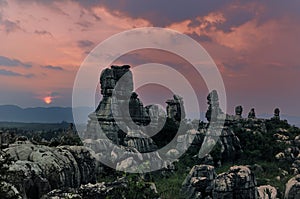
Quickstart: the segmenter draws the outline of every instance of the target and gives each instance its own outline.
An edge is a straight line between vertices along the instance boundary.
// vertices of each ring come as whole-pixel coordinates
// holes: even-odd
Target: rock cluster
[[[39,198],[44,194],[53,189],[72,187],[78,187],[82,184],[91,182],[95,182],[95,169],[96,163],[89,150],[84,147],[78,146],[69,146],[54,148],[40,145],[26,144],[17,144],[4,150],[8,154],[9,154],[13,161],[4,177],[5,181],[10,183],[16,187],[16,188],[25,199],[26,197],[33,198]]]
[[[139,187],[135,186],[134,188],[129,186],[133,186],[128,180],[121,179],[111,182],[105,182],[93,184],[89,183],[90,184],[82,185],[76,189],[65,189],[67,190],[56,189],[43,196],[42,199],[53,199],[62,198],[83,199],[104,198],[121,198],[128,199],[132,198],[151,199],[158,199],[159,197],[154,183],[143,183],[138,181],[133,183],[140,183]],[[132,189],[131,191],[130,193],[130,189]]]
[[[256,180],[254,175],[248,167],[242,166],[234,166],[229,169],[229,171],[221,174],[216,178],[215,185],[213,192],[213,198],[219,199],[226,198],[252,199],[256,199],[257,197]]]
[[[277,192],[275,188],[269,185],[258,187],[257,186],[256,180],[254,175],[248,167],[244,166],[234,166],[230,168],[227,172],[216,175],[215,171],[213,166],[207,165],[195,165],[191,170],[182,185],[182,192],[185,198],[195,198],[202,199],[207,198],[222,199],[226,198],[253,199],[276,199]]]
[[[182,189],[181,189],[184,196],[184,197],[189,198],[203,198],[207,196],[211,196],[214,188],[216,175],[215,171],[213,166],[207,165],[195,165],[191,170],[188,175],[184,181],[182,185]]]

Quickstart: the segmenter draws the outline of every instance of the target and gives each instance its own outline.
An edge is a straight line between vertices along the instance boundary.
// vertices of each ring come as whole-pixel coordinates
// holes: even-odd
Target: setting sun
[[[52,97],[50,96],[48,96],[44,98],[43,99],[46,104],[48,104],[52,103]]]

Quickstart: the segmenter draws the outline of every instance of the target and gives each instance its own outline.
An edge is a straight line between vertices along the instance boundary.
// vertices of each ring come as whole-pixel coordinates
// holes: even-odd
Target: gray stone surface
[[[213,166],[207,165],[195,165],[191,170],[183,182],[181,192],[182,192],[184,197],[187,198],[203,198],[206,196],[211,196],[213,188],[214,188],[214,181],[216,177],[216,174]]]
[[[82,183],[95,182],[95,160],[91,155],[91,153],[85,147],[79,146],[69,146],[54,148],[40,145],[26,144],[17,144],[6,149],[5,152],[11,156],[15,162],[11,164],[5,178],[8,182],[14,185],[23,195],[39,197],[43,194],[48,192],[53,189],[72,187],[79,187]]]
[[[225,115],[219,106],[219,101],[218,94],[216,90],[212,90],[207,97],[207,103],[209,106],[205,116],[209,122],[212,122],[217,121],[220,116]]]
[[[287,199],[296,199],[300,198],[300,175],[296,175],[296,176],[292,178],[287,182],[285,192],[284,198]]]
[[[113,141],[114,144],[138,148],[137,149],[141,152],[149,152],[156,149],[155,143],[147,136],[140,138],[130,135],[131,132],[138,131],[143,131],[143,126],[149,124],[150,120],[150,114],[153,119],[152,125],[157,125],[160,112],[156,107],[151,108],[151,106],[145,107],[138,97],[137,93],[133,92],[133,83],[132,74],[128,65],[123,66],[113,66],[104,70],[101,74],[100,80],[101,88],[101,93],[103,97],[94,113],[90,114],[86,132],[81,136],[85,139],[92,139],[96,140],[101,139],[105,139],[101,134]],[[125,114],[129,112],[129,116]],[[92,149],[95,150],[98,154],[98,150]]]
[[[176,121],[180,121],[185,118],[185,110],[184,106],[183,99],[181,96],[175,95],[174,94],[173,99],[166,100],[167,106],[167,117],[175,120]]]
[[[260,186],[258,187],[258,191],[259,199],[276,199],[277,197],[277,192],[276,188],[273,187],[269,185],[263,185],[265,186]]]
[[[223,173],[219,175],[218,176],[215,181],[215,186],[213,190],[213,198],[216,199],[232,198],[247,199],[256,199],[258,196],[256,185],[256,180],[254,175],[248,167],[242,166],[234,166],[230,168],[228,172]]]

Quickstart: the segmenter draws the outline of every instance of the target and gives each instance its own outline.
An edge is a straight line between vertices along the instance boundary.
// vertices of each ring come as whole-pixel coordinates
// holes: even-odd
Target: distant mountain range
[[[31,122],[40,123],[59,123],[64,121],[67,122],[73,122],[72,108],[70,107],[43,107],[25,108],[21,108],[17,106],[13,105],[0,105],[0,121],[13,122],[24,122],[33,123]],[[83,119],[82,119],[81,123],[86,123],[88,118],[88,116],[93,110],[92,108],[84,107],[78,107],[80,108],[75,108],[75,111],[80,113],[81,114]]]
[[[70,107],[45,107],[25,108],[21,108],[17,106],[13,105],[0,105],[0,121],[10,122],[43,123],[59,123],[64,121],[67,122],[73,122],[72,108]],[[79,113],[79,122],[83,124],[87,122],[88,116],[94,109],[90,107],[78,107],[73,110]],[[286,119],[291,124],[300,127],[300,116],[281,115],[281,119]],[[273,116],[269,114],[261,114],[257,116],[260,118],[270,118]],[[200,113],[200,119],[205,121],[205,113]]]

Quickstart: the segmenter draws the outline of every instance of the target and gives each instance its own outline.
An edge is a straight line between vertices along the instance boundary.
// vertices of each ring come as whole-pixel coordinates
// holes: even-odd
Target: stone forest
[[[239,105],[235,109],[235,115],[230,115],[223,112],[219,105],[218,91],[212,90],[207,96],[207,102],[208,106],[206,114],[207,122],[198,120],[189,120],[185,114],[184,99],[176,94],[170,99],[166,99],[166,111],[155,105],[144,106],[138,95],[134,90],[133,79],[129,64],[123,66],[112,66],[102,71],[100,81],[102,99],[94,112],[90,114],[87,126],[84,131],[77,131],[72,123],[67,128],[56,131],[42,132],[11,129],[0,129],[0,198],[26,198],[30,199],[41,198],[46,199],[69,198],[83,199],[102,198],[146,198],[231,199],[274,199],[278,198],[291,199],[300,199],[300,129],[281,119],[279,108],[274,107],[274,116],[268,119],[257,118],[254,107],[248,112],[247,117],[243,117],[243,107]],[[146,162],[156,162],[148,167],[161,168],[155,171],[134,173],[125,171],[133,167],[137,171],[142,165],[138,161]],[[208,143],[215,143],[213,149],[209,153],[202,155],[199,152],[204,141]],[[218,136],[210,133],[209,126],[216,128],[222,132]],[[168,150],[162,150],[171,140],[175,140]],[[155,131],[158,126],[162,126],[158,133],[149,135],[151,130]],[[132,153],[138,154],[139,160],[130,157]],[[184,133],[178,133],[179,123]],[[217,125],[222,118],[225,124]],[[152,151],[151,156],[142,155]],[[129,112],[129,116],[123,113]]]

